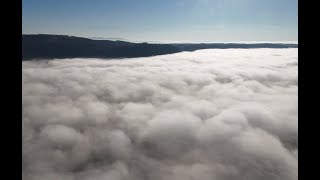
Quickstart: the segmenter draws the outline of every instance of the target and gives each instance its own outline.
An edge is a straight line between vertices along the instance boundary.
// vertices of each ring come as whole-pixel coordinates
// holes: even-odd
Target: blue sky
[[[23,0],[22,22],[23,26],[22,30],[24,34],[62,34],[89,37],[122,38],[130,40],[145,41],[178,41],[199,42],[232,41],[297,41],[298,35],[298,4],[297,0]]]

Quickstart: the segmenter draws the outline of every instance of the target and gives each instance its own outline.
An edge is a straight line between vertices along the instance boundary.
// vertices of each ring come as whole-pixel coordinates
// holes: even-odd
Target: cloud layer
[[[297,49],[219,49],[215,50],[204,50],[152,57],[120,60],[84,59],[68,59],[60,60],[23,62],[22,69],[22,107],[23,111],[22,128],[22,179],[27,180],[55,179],[78,180],[152,180],[213,180],[242,180],[290,180],[297,179],[298,161],[298,119],[297,114],[298,68]]]

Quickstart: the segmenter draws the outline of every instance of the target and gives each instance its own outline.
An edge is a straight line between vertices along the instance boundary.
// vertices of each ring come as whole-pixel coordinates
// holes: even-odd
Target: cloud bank
[[[75,180],[196,180],[242,180],[289,180],[298,179],[298,119],[297,114],[298,68],[297,49],[218,49],[214,50],[203,50],[152,57],[121,60],[83,59],[71,59],[22,62],[22,114],[22,180],[54,180],[58,179]]]

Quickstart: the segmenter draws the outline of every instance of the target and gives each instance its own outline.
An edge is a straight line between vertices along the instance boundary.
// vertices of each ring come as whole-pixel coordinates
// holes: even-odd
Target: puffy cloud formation
[[[221,49],[217,50],[201,50],[153,57],[117,60],[87,59],[72,59],[23,62],[22,67],[22,107],[23,111],[22,130],[22,179],[27,180],[55,180],[59,179],[72,180],[210,180],[292,180],[297,179],[298,161],[298,119],[297,114],[298,68],[297,49]]]

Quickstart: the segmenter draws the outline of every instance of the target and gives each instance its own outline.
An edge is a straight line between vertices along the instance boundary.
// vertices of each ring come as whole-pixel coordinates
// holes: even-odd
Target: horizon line
[[[298,44],[298,40],[293,41],[291,40],[253,40],[233,41],[229,41],[231,40],[223,41],[190,41],[186,40],[184,41],[164,40],[149,40],[145,41],[137,40],[132,40],[124,38],[109,37],[87,36],[70,35],[66,34],[59,34],[39,33],[22,33],[22,35],[53,35],[68,36],[72,37],[85,38],[93,40],[102,40],[119,41],[123,41],[135,43],[150,43],[169,44],[200,44],[219,43],[242,43],[246,44],[263,43],[267,43],[282,44],[287,43],[294,44]]]

